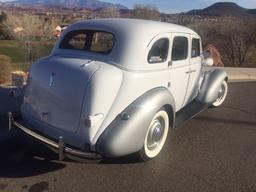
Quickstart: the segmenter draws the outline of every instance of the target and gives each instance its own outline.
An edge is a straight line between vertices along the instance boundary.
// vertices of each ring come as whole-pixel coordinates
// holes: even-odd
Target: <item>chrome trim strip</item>
[[[20,129],[27,134],[38,140],[40,140],[40,141],[49,145],[57,149],[59,149],[59,145],[55,142],[52,141],[47,138],[44,137],[28,129],[23,126],[15,121],[13,121],[13,125],[14,125]]]

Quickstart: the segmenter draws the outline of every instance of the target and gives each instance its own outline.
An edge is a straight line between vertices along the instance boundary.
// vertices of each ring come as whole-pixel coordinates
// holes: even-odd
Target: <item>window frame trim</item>
[[[148,64],[152,65],[157,64],[161,64],[165,63],[168,59],[170,46],[170,39],[167,37],[163,37],[159,38],[152,43],[152,45],[149,50],[147,56],[147,60]],[[159,40],[163,40],[161,39],[166,39],[168,42],[167,56],[166,56],[165,60],[162,61],[152,62],[149,61],[149,56],[153,47],[157,41],[158,42]]]
[[[191,42],[191,59],[193,59],[199,57],[200,57],[201,53],[201,42],[200,38],[192,37]],[[199,55],[192,57],[193,41],[194,39],[199,41],[199,48],[198,46],[199,50]]]
[[[189,51],[190,45],[190,41],[189,40],[190,38],[182,34],[177,34],[179,35],[174,35],[172,39],[172,44],[171,53],[170,58],[171,56],[171,61],[174,62],[184,61],[190,58],[189,55],[190,49]],[[178,37],[182,37],[187,39],[187,55],[185,59],[173,60],[172,55],[173,47],[175,38],[177,38]],[[187,33],[186,35],[188,35]]]

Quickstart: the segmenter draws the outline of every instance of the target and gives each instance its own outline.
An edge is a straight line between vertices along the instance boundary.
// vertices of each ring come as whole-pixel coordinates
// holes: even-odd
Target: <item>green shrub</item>
[[[11,75],[12,69],[11,65],[10,58],[4,55],[0,55],[0,84],[5,84],[10,83],[11,79]]]

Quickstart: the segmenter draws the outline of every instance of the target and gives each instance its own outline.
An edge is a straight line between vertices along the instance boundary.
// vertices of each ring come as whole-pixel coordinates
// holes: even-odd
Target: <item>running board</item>
[[[177,128],[187,121],[191,119],[201,112],[207,109],[211,105],[203,103],[202,103],[195,100],[193,101],[182,109],[176,113],[175,124],[175,128]]]

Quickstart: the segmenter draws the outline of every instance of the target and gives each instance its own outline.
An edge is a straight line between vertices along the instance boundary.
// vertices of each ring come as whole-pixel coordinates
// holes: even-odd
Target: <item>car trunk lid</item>
[[[99,68],[95,61],[74,58],[52,57],[50,58],[44,59],[38,62],[32,67],[29,78],[22,109],[25,113],[30,115],[34,118],[50,125],[51,126],[65,131],[75,133],[78,129],[83,102],[85,99],[85,89],[90,79]]]

